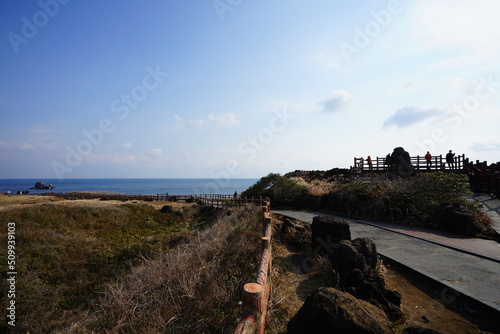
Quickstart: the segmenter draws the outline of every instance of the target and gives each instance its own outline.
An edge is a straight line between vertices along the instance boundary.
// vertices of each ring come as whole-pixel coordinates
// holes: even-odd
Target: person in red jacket
[[[426,163],[427,165],[427,169],[430,169],[432,162],[432,156],[428,150],[427,153],[425,156]]]

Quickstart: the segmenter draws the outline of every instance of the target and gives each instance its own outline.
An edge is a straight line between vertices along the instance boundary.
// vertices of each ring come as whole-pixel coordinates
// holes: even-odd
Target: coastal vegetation
[[[421,227],[431,228],[469,234],[475,236],[498,239],[498,236],[491,227],[490,219],[483,213],[479,204],[469,197],[471,193],[467,175],[441,172],[423,173],[404,178],[390,174],[370,175],[350,180],[346,171],[336,169],[329,171],[294,171],[283,176],[279,174],[270,174],[262,178],[253,186],[243,193],[247,196],[265,196],[270,198],[274,208],[306,209],[325,212],[351,218],[364,219]],[[471,225],[462,231],[450,221],[450,213],[467,215]]]
[[[231,327],[239,314],[238,301],[241,286],[254,277],[258,248],[254,247],[260,237],[254,226],[259,221],[258,210],[253,207],[223,211],[194,204],[185,204],[170,213],[163,213],[158,206],[139,202],[126,203],[106,201],[68,201],[42,196],[21,196],[28,204],[21,205],[7,196],[0,195],[0,221],[2,226],[15,222],[17,236],[17,265],[16,300],[20,301],[17,310],[16,330],[35,333],[48,332],[58,333],[125,332],[172,332],[180,333],[218,332]],[[1,307],[6,310],[6,286],[2,285]],[[0,261],[6,264],[6,252],[0,253]],[[7,331],[7,324],[2,321],[0,331]],[[5,228],[0,239],[5,240]]]
[[[240,194],[244,197],[266,197],[270,198],[273,205],[273,207],[284,207],[293,208],[302,207],[306,196],[308,193],[307,187],[299,184],[291,178],[285,177],[277,173],[271,173],[264,177],[263,177],[253,185]]]

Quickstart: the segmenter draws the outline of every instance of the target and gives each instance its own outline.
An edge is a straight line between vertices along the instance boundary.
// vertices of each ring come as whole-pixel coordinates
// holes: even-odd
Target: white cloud
[[[465,55],[460,55],[462,56],[455,57],[448,59],[442,60],[435,63],[429,65],[430,68],[437,68],[453,66],[457,67],[466,65],[472,62],[472,60],[469,56]]]
[[[149,155],[154,156],[158,156],[162,155],[163,152],[162,151],[160,148],[155,148],[149,151]]]
[[[500,10],[500,2],[493,0],[421,0],[415,3],[415,25],[413,29],[413,35],[419,43],[418,47],[422,46],[430,48],[437,48],[450,47],[454,49],[459,49],[472,56],[463,55],[436,64],[440,66],[447,65],[453,65],[465,62],[473,63],[495,58],[500,48],[499,44],[494,42],[500,40],[500,29],[498,29],[498,14]]]
[[[316,55],[314,55],[314,59],[324,59],[326,58],[326,54],[322,52]]]
[[[341,110],[351,99],[351,95],[347,91],[343,90],[335,90],[330,93],[330,95],[318,103],[322,108],[324,112],[335,112]]]
[[[45,125],[38,125],[33,128],[29,129],[28,132],[34,134],[45,134],[54,132],[54,130]]]
[[[220,125],[223,126],[232,126],[240,124],[240,123],[239,119],[238,121],[235,115],[231,113],[225,113],[220,115],[216,115],[212,113],[207,116],[208,120],[215,122]]]
[[[1,142],[0,140],[0,149],[12,150],[21,151],[34,150],[34,147],[30,144],[26,143],[22,143],[14,141],[6,142]]]
[[[500,141],[490,141],[488,142],[477,142],[473,144],[470,148],[471,150],[480,152],[489,151],[500,151]]]
[[[435,119],[444,115],[449,109],[442,107],[427,107],[407,106],[399,109],[391,116],[384,122],[383,127],[387,128],[392,126],[401,128],[406,127],[429,120]]]
[[[175,121],[179,121],[178,122],[182,121],[182,117],[178,115],[174,115],[174,117]]]
[[[207,125],[207,121],[205,119],[201,118],[198,118],[200,119],[188,121],[188,123],[190,126],[198,129],[203,127]]]
[[[107,154],[99,155],[92,153],[87,155],[83,156],[86,161],[95,162],[109,162],[119,164],[123,164],[132,163],[137,161],[137,157],[133,155],[119,156],[121,155],[113,155]]]
[[[205,117],[199,118],[195,120],[191,120],[187,122],[189,126],[194,127],[192,128],[200,129],[214,123],[221,126],[225,127],[234,126],[240,124],[240,122],[233,113],[228,113],[218,114],[210,113]],[[183,120],[179,118],[178,121],[180,122]]]
[[[121,148],[126,149],[131,149],[133,147],[132,143],[128,142],[127,142],[123,144],[122,143]]]

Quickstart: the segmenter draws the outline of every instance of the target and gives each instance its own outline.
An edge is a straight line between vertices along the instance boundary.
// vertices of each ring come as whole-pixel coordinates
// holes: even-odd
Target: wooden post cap
[[[256,283],[247,283],[243,286],[243,290],[247,293],[252,294],[260,294],[263,292],[263,288],[260,284]]]

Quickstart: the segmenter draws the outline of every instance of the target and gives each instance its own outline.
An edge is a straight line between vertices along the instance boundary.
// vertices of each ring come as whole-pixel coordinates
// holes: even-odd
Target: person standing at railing
[[[367,159],[368,167],[369,165],[369,170],[372,171],[373,167],[373,163],[370,155],[369,157],[368,155]]]
[[[428,171],[429,170],[430,170],[432,163],[432,156],[428,150],[425,156],[426,163]]]
[[[451,152],[453,151],[451,150],[449,150],[449,154],[448,152],[446,156],[446,161],[448,164],[450,169],[455,169],[455,165],[454,160],[455,154]]]

